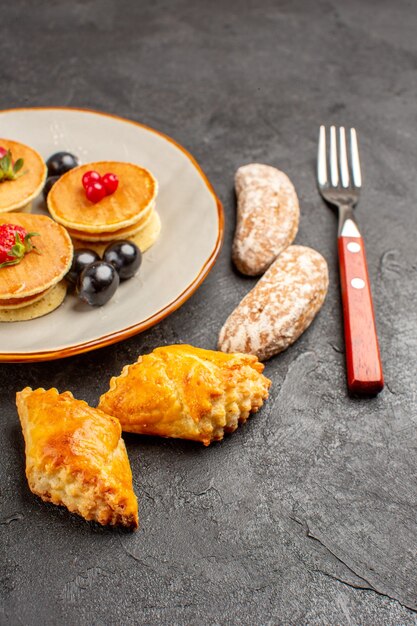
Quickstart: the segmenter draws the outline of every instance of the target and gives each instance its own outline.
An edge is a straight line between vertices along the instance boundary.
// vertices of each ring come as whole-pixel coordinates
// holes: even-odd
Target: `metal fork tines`
[[[352,127],[347,135],[345,128],[341,127],[337,130],[335,126],[331,126],[329,132],[329,141],[326,140],[326,128],[322,124],[320,128],[317,165],[317,178],[319,191],[324,199],[329,203],[339,208],[339,236],[347,219],[353,220],[352,211],[358,201],[362,181],[358,147],[356,130]]]

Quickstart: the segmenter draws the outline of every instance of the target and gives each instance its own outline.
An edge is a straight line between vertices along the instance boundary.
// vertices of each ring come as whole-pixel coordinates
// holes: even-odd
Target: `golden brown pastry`
[[[113,377],[110,382],[110,390],[100,397],[99,408],[119,418],[123,431],[201,441],[206,445],[222,439],[225,432],[233,432],[239,424],[245,422],[251,412],[256,412],[267,398],[270,382],[262,373],[264,367],[254,356],[241,354],[229,354],[196,348],[188,345],[173,345],[155,349],[151,354],[140,356],[135,364],[126,366],[119,377]]]
[[[121,438],[120,424],[115,418],[89,406],[83,401],[76,400],[70,392],[59,393],[55,388],[47,390],[40,388],[33,391],[29,386],[16,395],[16,402],[25,441],[26,457],[26,474],[31,491],[46,501],[65,506],[72,512],[80,515],[87,520],[94,520],[104,525],[119,525],[134,529],[138,527],[138,513],[137,500],[132,488],[132,476],[124,442]]]

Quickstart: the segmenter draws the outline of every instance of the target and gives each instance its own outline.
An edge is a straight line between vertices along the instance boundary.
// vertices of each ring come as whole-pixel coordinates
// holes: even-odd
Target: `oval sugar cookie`
[[[323,304],[328,288],[328,270],[326,261],[316,250],[302,246],[290,246],[280,255],[265,274],[231,314],[221,330],[219,338],[219,349],[225,352],[238,352],[254,354],[261,360],[265,360],[284,350],[298,338],[310,324]]]
[[[238,168],[235,177],[235,186],[237,198],[237,222],[233,245],[232,254],[233,261],[239,271],[247,275],[255,276],[264,273],[279,254],[293,242],[297,233],[299,220],[299,202],[294,187],[286,174],[271,166],[260,164],[249,164]]]

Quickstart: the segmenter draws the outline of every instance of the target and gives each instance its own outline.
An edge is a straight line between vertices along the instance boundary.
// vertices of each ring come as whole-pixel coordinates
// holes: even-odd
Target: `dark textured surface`
[[[87,106],[139,120],[173,136],[194,154],[211,179],[226,209],[226,239],[219,261],[203,286],[181,309],[154,329],[120,344],[89,354],[53,363],[1,365],[0,624],[399,624],[417,624],[416,538],[416,437],[417,263],[416,258],[417,12],[413,1],[327,0],[199,2],[168,0],[151,2],[27,2],[2,3],[0,22],[0,108],[39,105]],[[293,347],[267,364],[267,373],[273,380],[272,395],[264,410],[225,442],[206,449],[193,443],[126,437],[140,504],[141,528],[135,535],[95,527],[30,495],[24,477],[23,442],[14,405],[14,393],[26,385],[65,388],[94,404],[110,378],[139,354],[163,343],[188,342],[207,348],[215,347],[220,325],[253,283],[233,272],[229,261],[234,222],[233,173],[238,166],[254,160],[278,166],[291,176],[300,196],[302,216],[297,242],[319,249],[329,261],[331,283],[326,305],[312,326]],[[359,132],[365,184],[357,216],[368,244],[368,258],[387,384],[383,393],[373,401],[347,398],[335,249],[336,220],[317,195],[314,179],[317,126],[322,122],[354,124]]]

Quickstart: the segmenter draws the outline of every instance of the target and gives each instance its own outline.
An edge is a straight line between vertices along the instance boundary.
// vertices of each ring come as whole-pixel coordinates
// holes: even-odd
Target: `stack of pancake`
[[[157,182],[149,171],[135,164],[109,161],[102,161],[79,166],[64,174],[55,184],[49,193],[47,202],[49,211],[52,217],[66,228],[71,237],[75,248],[88,248],[96,250],[100,255],[110,242],[127,239],[135,242],[143,253],[157,240],[161,226],[159,216],[155,210],[155,200],[158,189]],[[82,182],[83,175],[90,170],[96,171],[102,176],[107,173],[113,173],[119,178],[118,190],[94,204],[88,200]]]
[[[65,298],[66,292],[66,284],[63,278],[71,266],[73,254],[73,247],[70,237],[64,228],[46,216],[13,212],[0,215],[0,224],[14,224],[24,227],[28,233],[37,233],[31,240],[36,249],[26,254],[18,264],[2,267],[0,271],[0,321],[19,321],[32,319],[46,314],[57,308]]]
[[[24,162],[19,177],[14,180],[10,180],[2,181],[0,185],[0,214],[8,211],[19,212],[30,212],[34,198],[41,192],[47,175],[47,168],[41,156],[32,148],[23,144],[18,142],[0,138],[0,147],[10,151],[14,162],[22,158]]]

